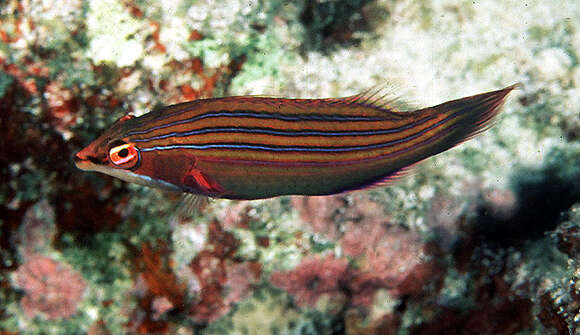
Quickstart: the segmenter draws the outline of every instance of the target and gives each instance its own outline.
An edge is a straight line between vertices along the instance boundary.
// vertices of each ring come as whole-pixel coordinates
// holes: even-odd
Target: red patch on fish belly
[[[179,187],[184,191],[190,193],[214,196],[221,195],[224,191],[222,187],[210,177],[203,173],[197,166],[197,161],[195,157],[186,155],[157,156],[153,169],[153,178],[160,179]]]
[[[183,184],[186,189],[190,192],[195,193],[200,193],[205,195],[214,196],[224,193],[224,189],[214,180],[210,177],[205,174],[197,168],[195,164],[193,164],[187,173],[183,176]]]

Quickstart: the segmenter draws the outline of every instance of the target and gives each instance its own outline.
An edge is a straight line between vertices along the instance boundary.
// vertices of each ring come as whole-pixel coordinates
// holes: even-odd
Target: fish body
[[[412,111],[400,111],[390,102],[367,93],[344,98],[318,99],[297,99],[254,97],[235,97],[204,99],[170,106],[138,117],[124,116],[92,143],[75,155],[75,164],[81,169],[102,172],[128,181],[159,188],[220,198],[241,199],[256,199],[287,195],[329,195],[389,182],[411,165],[451,148],[485,130],[497,114],[507,95],[515,86],[511,86],[503,89],[447,102],[436,106]]]

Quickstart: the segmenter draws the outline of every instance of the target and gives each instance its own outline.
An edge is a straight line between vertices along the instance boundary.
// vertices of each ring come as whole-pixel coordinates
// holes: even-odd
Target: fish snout
[[[94,165],[101,165],[106,164],[106,158],[102,160],[96,157],[91,156],[84,152],[87,150],[82,150],[73,155],[72,159],[77,168],[78,168],[82,170],[93,170]]]
[[[73,163],[74,162],[76,165],[79,162],[84,160],[83,158],[79,156],[79,153],[77,153],[72,156]]]
[[[73,155],[72,159],[76,167],[82,170],[87,170],[89,166],[90,162],[86,156],[82,155],[82,151],[80,151]]]

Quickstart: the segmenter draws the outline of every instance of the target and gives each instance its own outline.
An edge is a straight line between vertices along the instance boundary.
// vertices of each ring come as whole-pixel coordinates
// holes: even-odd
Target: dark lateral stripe
[[[262,119],[272,119],[286,121],[328,121],[333,122],[337,121],[342,122],[355,122],[378,121],[386,120],[386,118],[380,117],[353,116],[337,115],[308,114],[288,115],[277,113],[258,112],[248,111],[224,111],[211,112],[193,117],[164,124],[141,130],[129,132],[124,136],[130,136],[144,134],[157,130],[171,127],[208,118],[217,117],[246,117]]]
[[[354,146],[334,147],[291,146],[264,145],[237,143],[218,143],[196,144],[157,146],[140,149],[144,152],[162,150],[187,149],[201,150],[214,149],[242,149],[266,151],[281,152],[326,152],[330,153],[356,151],[361,150],[377,149],[386,147],[412,140],[445,123],[461,113],[459,112],[451,115],[416,133],[405,138],[376,144]]]
[[[340,104],[350,103],[349,98],[319,99],[304,99],[282,98],[259,98],[258,96],[257,100],[262,103],[273,106],[279,106],[280,104],[289,105],[301,109],[305,109],[311,106],[315,106],[316,105],[321,106],[325,104],[332,106]],[[192,111],[193,110],[203,104],[210,101],[223,101],[228,100],[232,103],[236,103],[238,97],[226,97],[224,98],[214,98],[204,99],[167,106],[163,109],[161,109],[162,115],[159,116],[149,121],[154,123],[169,118],[182,115]],[[163,113],[163,111],[174,109],[174,112],[167,113]]]
[[[335,131],[303,130],[281,130],[263,127],[211,127],[195,130],[183,132],[173,132],[148,138],[138,139],[132,139],[133,142],[147,142],[174,137],[185,137],[189,136],[216,133],[237,133],[264,134],[278,136],[298,137],[299,136],[321,136],[325,137],[340,136],[368,136],[389,134],[406,130],[422,124],[434,118],[434,116],[429,116],[414,123],[394,128],[374,130],[358,131]]]

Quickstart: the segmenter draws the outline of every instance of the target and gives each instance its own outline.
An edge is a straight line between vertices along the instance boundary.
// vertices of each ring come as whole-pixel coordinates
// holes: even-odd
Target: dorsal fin
[[[391,84],[386,83],[380,84],[371,87],[358,94],[344,98],[344,102],[355,104],[376,109],[386,113],[389,116],[395,119],[399,119],[402,115],[399,113],[404,113],[416,109],[412,105],[401,98],[401,95],[396,93],[397,89]]]

